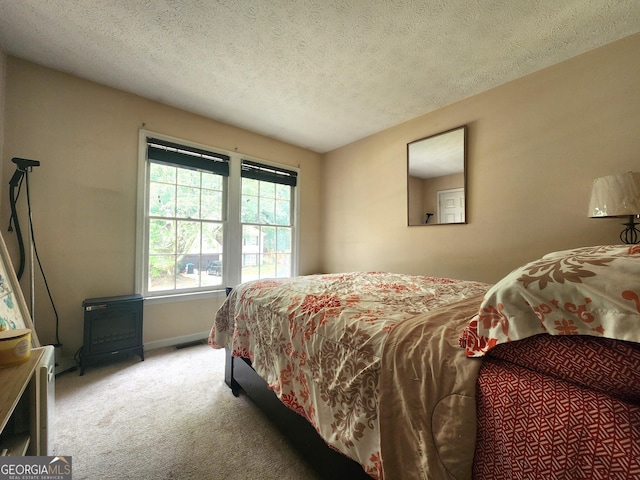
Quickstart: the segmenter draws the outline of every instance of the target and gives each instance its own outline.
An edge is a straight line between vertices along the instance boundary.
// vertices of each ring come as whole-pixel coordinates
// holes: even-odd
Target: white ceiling
[[[0,44],[9,54],[319,152],[325,152],[624,37],[640,31],[640,0],[631,0],[233,0],[0,0]]]

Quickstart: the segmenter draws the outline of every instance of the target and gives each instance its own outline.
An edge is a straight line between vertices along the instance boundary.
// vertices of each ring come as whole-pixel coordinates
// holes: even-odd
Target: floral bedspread
[[[245,283],[235,288],[217,313],[208,342],[215,348],[230,347],[233,355],[249,358],[255,370],[286,405],[305,417],[316,429],[329,445],[360,463],[369,475],[378,479],[383,479],[380,451],[380,428],[378,415],[379,377],[382,351],[389,332],[400,322],[445,305],[485,293],[490,286],[482,283],[429,277],[374,272],[306,276],[289,279],[261,280]]]

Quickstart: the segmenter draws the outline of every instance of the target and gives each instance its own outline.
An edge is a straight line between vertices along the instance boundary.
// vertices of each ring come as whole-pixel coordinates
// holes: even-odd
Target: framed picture
[[[33,326],[32,320],[14,269],[5,242],[0,233],[0,331],[26,328],[31,329],[31,336],[33,347],[39,347],[40,345],[37,335]]]

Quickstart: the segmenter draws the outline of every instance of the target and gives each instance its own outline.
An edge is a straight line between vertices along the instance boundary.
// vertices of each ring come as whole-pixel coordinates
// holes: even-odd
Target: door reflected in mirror
[[[408,176],[407,187],[408,209],[408,225],[465,224],[466,218],[466,125],[421,139],[407,144],[407,156]]]

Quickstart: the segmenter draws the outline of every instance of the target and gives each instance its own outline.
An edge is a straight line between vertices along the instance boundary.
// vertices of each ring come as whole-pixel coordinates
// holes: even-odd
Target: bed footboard
[[[238,396],[242,390],[260,409],[274,425],[287,439],[291,445],[312,468],[323,478],[330,480],[338,478],[348,478],[352,480],[371,480],[370,476],[365,473],[361,465],[329,447],[316,431],[314,427],[301,416],[283,404],[268,387],[266,382],[251,367],[249,360],[232,356],[230,350],[226,348],[225,382],[230,388],[234,396]]]

